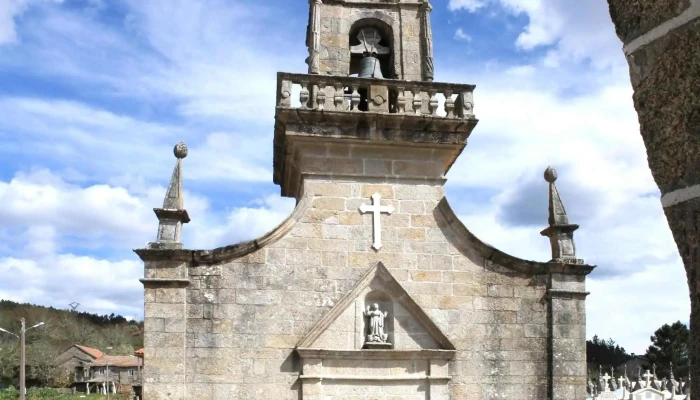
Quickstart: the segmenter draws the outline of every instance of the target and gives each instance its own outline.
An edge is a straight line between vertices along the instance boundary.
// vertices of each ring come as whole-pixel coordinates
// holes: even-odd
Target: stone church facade
[[[255,240],[210,250],[187,250],[180,240],[182,225],[190,220],[182,199],[182,165],[188,149],[181,143],[174,148],[177,161],[163,207],[154,210],[160,222],[157,241],[135,251],[145,263],[145,344],[144,399],[292,399],[319,400],[380,399],[436,400],[459,399],[582,399],[586,398],[585,319],[585,279],[594,267],[576,258],[573,233],[579,226],[570,224],[556,186],[556,172],[549,167],[544,175],[549,185],[549,226],[541,233],[551,241],[553,259],[547,262],[526,261],[503,253],[476,238],[457,217],[444,196],[445,175],[464,148],[478,121],[474,114],[473,85],[434,82],[429,2],[421,0],[311,0],[307,37],[309,74],[279,73],[274,144],[274,180],[284,196],[297,198],[296,209],[276,228]]]

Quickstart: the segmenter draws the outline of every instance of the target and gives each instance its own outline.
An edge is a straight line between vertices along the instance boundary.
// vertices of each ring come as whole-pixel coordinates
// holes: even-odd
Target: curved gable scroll
[[[184,261],[190,262],[194,265],[203,264],[213,264],[222,263],[240,258],[261,249],[265,246],[275,242],[284,237],[293,227],[309,208],[312,201],[312,197],[304,196],[298,203],[295,208],[289,216],[275,228],[263,235],[253,240],[242,242],[232,245],[221,247],[211,250],[178,250],[156,249],[138,249],[132,250],[144,261],[157,261],[161,260]]]
[[[588,264],[576,265],[553,262],[541,262],[525,260],[505,253],[482,241],[467,228],[456,215],[444,196],[437,207],[435,212],[439,214],[446,223],[447,229],[451,230],[454,235],[457,239],[457,243],[453,243],[457,248],[467,246],[476,251],[479,255],[496,264],[521,273],[536,275],[548,273],[554,273],[572,275],[587,275],[597,266]]]

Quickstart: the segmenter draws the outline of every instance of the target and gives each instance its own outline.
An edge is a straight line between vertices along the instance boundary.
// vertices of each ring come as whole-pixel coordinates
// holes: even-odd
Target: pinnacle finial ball
[[[557,179],[557,173],[555,169],[550,166],[545,170],[544,175],[545,180],[549,183],[554,183]]]
[[[188,149],[184,142],[181,142],[174,146],[174,155],[179,159],[184,159],[188,154]]]

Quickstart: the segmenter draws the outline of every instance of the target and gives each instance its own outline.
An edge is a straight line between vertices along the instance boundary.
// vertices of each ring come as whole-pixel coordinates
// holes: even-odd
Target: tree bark
[[[691,398],[700,398],[700,304],[700,45],[700,12],[691,0],[608,0],[611,15],[618,36],[625,45],[623,49],[629,65],[631,82],[634,89],[634,102],[648,156],[649,167],[662,195],[661,202],[675,241],[686,270],[691,307],[690,324],[690,365],[692,379]]]

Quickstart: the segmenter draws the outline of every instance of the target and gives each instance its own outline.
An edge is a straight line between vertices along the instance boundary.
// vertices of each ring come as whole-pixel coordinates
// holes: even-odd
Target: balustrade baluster
[[[334,97],[334,101],[335,107],[337,111],[344,111],[344,87],[342,83],[337,82],[334,84],[335,92]]]
[[[414,111],[416,115],[420,115],[421,113],[422,106],[423,100],[422,101],[421,91],[419,87],[415,87],[411,89],[414,96],[413,99],[413,105]]]
[[[405,109],[406,105],[405,88],[401,86],[400,86],[396,88],[397,92],[397,102],[396,106],[398,115],[399,114],[403,114],[407,111]]]
[[[279,107],[291,107],[291,102],[292,82],[289,80],[282,80],[281,85],[280,92],[280,96]]]
[[[317,86],[317,93],[316,97],[317,107],[318,110],[324,110],[326,98],[326,95],[325,90],[326,86],[325,82],[321,81],[320,81]]]
[[[352,91],[351,101],[352,105],[352,111],[355,112],[359,112],[359,106],[361,99],[360,95],[358,92],[358,85],[356,84],[351,85]]]
[[[437,114],[439,102],[436,96],[437,90],[435,89],[428,89],[429,99],[429,110],[431,115],[436,116]]]
[[[445,89],[444,91],[446,116],[448,118],[454,118],[454,109],[455,107],[454,100],[452,97],[453,93],[453,89]]]
[[[460,98],[460,108],[459,113],[462,118],[466,119],[474,117],[473,106],[473,92],[461,92],[459,96]]]
[[[300,98],[301,108],[303,109],[307,109],[309,108],[308,103],[310,96],[310,94],[308,88],[308,82],[304,81],[300,82],[301,87]]]

